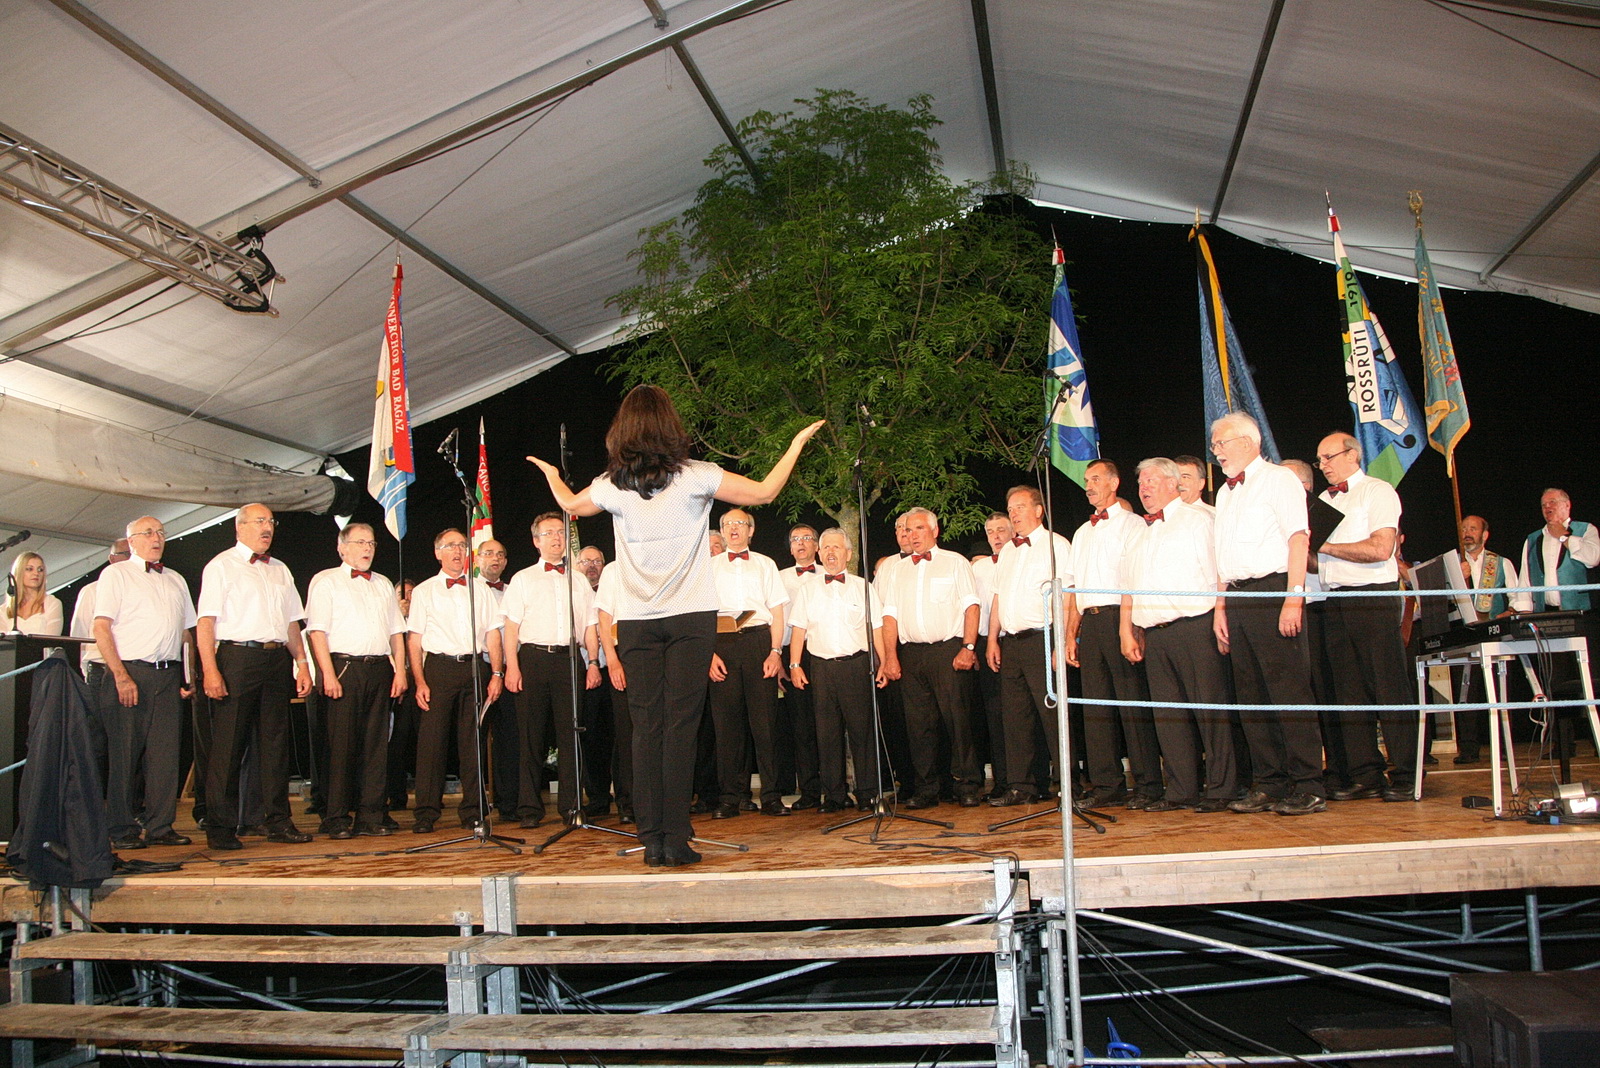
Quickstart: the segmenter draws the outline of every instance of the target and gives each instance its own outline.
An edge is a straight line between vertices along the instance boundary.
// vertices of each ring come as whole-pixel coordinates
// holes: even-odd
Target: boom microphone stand
[[[887,760],[876,680],[878,665],[872,638],[872,583],[867,579],[864,583],[865,609],[865,632],[874,735],[873,748],[877,789],[871,812],[823,828],[821,832],[825,835],[872,819],[874,825],[868,841],[877,843],[885,820],[897,818],[953,830],[955,823],[902,813],[890,806],[884,787],[883,770]],[[862,575],[865,580],[869,561],[866,521],[867,515],[862,468],[866,429],[876,426],[865,405],[857,403],[857,414],[859,433],[857,450],[852,462],[854,486],[858,503],[858,535]],[[857,765],[858,789],[860,769]]]
[[[988,832],[993,832],[1053,814],[1065,815],[1068,807],[1075,816],[1099,835],[1107,832],[1101,821],[1118,822],[1114,815],[1083,807],[1074,796],[1071,733],[1069,718],[1066,664],[1062,656],[1055,655],[1055,667],[1059,748],[1057,757],[1060,786],[1054,806],[989,825]],[[1065,622],[1060,610],[1065,592],[1059,583],[1053,525],[1053,501],[1048,464],[1041,469],[1040,461],[1048,452],[1056,414],[1069,391],[1063,381],[1045,419],[1029,468],[1039,479],[1045,503],[1043,524],[1050,549],[1050,597],[1047,613],[1047,631],[1059,637]],[[1050,670],[1052,646],[1048,640],[1045,647],[1046,671]],[[999,626],[998,620],[991,619],[991,628]]]
[[[475,595],[476,577],[473,573],[472,551],[469,543],[469,555],[465,571],[472,647],[473,685],[474,757],[476,761],[479,810],[479,820],[469,833],[439,842],[408,848],[405,853],[425,852],[472,840],[480,846],[493,845],[518,855],[526,839],[497,835],[492,832],[492,808],[489,803],[484,772],[484,751],[483,722],[488,710],[483,694],[479,668],[482,661]],[[459,462],[459,428],[450,433],[437,450],[452,468],[462,488],[464,505],[467,517],[465,529],[470,531],[475,505],[472,486],[468,482]]]
[[[572,583],[577,576],[573,534],[573,517],[563,508],[563,539],[566,567],[567,618],[569,623],[569,664],[574,760],[573,774],[576,780],[573,792],[574,808],[564,815],[564,825],[545,841],[534,848],[534,854],[540,854],[576,830],[596,831],[637,840],[638,833],[588,822],[584,809],[582,794],[584,763],[583,736],[586,729],[581,721],[579,670],[580,650],[578,623],[574,620]],[[560,427],[559,463],[563,481],[570,485],[566,428],[564,422]]]

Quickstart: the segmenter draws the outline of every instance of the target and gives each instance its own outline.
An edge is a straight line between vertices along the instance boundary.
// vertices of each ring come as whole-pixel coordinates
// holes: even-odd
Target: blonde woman
[[[45,592],[47,572],[43,558],[30,550],[19,555],[11,568],[12,592],[0,607],[0,631],[59,637],[64,633],[64,617],[62,604],[58,598]]]

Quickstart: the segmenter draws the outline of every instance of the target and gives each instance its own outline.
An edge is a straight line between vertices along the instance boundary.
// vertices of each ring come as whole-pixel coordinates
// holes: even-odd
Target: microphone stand
[[[1057,764],[1061,780],[1056,802],[1053,806],[996,823],[987,828],[991,833],[1052,814],[1064,815],[1069,807],[1073,814],[1097,834],[1106,834],[1106,827],[1099,821],[1118,822],[1114,815],[1083,807],[1075,796],[1066,665],[1063,657],[1055,656],[1058,740]],[[1049,548],[1050,616],[1055,625],[1046,629],[1059,639],[1065,622],[1061,608],[1064,592],[1059,582],[1053,524],[1053,498],[1048,463],[1039,471],[1039,462],[1049,451],[1055,415],[1069,391],[1061,382],[1054,401],[1047,414],[1028,471],[1037,473],[1045,502],[1043,527]],[[1045,670],[1049,671],[1053,652],[1047,640],[1045,651]],[[999,627],[999,620],[990,619],[991,628]]]
[[[475,842],[480,846],[493,845],[519,855],[525,839],[494,834],[492,828],[492,809],[489,802],[484,774],[484,752],[483,721],[488,709],[483,697],[483,685],[479,671],[482,662],[475,596],[476,577],[473,573],[473,555],[469,542],[466,570],[472,659],[474,744],[478,789],[479,819],[469,833],[439,842],[408,848],[403,853],[422,853],[464,842]],[[462,488],[467,521],[465,530],[470,531],[475,505],[473,490],[460,466],[457,429],[440,445],[438,452],[451,467]]]
[[[582,794],[585,761],[582,740],[585,729],[581,721],[579,670],[580,648],[577,623],[573,618],[573,582],[577,574],[573,538],[573,517],[563,508],[563,542],[566,559],[565,581],[566,593],[566,613],[569,624],[569,668],[574,760],[573,774],[576,780],[573,791],[574,808],[564,815],[563,826],[532,851],[537,855],[577,830],[596,831],[637,840],[637,833],[589,822],[585,813]],[[570,485],[565,424],[561,424],[558,461],[561,468],[563,481]]]
[[[900,813],[897,808],[891,807],[884,786],[883,772],[888,756],[884,740],[876,677],[879,666],[874,649],[871,612],[872,582],[865,578],[869,562],[866,521],[867,517],[863,471],[863,455],[869,422],[864,405],[857,405],[857,418],[859,431],[858,446],[852,462],[852,476],[858,504],[858,534],[865,603],[865,632],[874,735],[873,748],[877,788],[871,812],[853,817],[823,828],[821,833],[825,835],[872,819],[873,826],[869,841],[877,843],[885,821],[897,818],[953,830],[954,823],[921,816]],[[858,763],[856,769],[858,791],[861,770]],[[851,738],[852,750],[856,741]]]

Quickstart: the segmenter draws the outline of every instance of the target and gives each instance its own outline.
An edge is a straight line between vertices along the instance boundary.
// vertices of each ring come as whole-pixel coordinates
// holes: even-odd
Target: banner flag
[[[474,561],[479,550],[484,543],[494,539],[491,499],[484,424],[480,416],[478,461],[471,526],[469,532],[470,547]],[[474,562],[473,571],[477,575],[477,564]]]
[[[1360,441],[1365,472],[1396,486],[1424,448],[1424,426],[1419,409],[1379,321],[1372,310],[1347,255],[1330,199],[1328,211],[1336,264],[1338,292],[1346,324],[1343,340],[1348,396],[1355,419],[1354,436]]]
[[[415,479],[415,474],[401,317],[402,267],[397,257],[393,273],[393,289],[385,321],[376,385],[376,398],[373,435],[369,464],[368,491],[385,510],[385,526],[397,540],[405,538],[407,488]]]
[[[1085,474],[1089,461],[1099,458],[1098,431],[1094,415],[1069,291],[1064,275],[1064,252],[1058,245],[1054,250],[1054,290],[1051,304],[1045,398],[1052,425],[1050,439],[1052,465],[1081,486],[1085,484]]]
[[[1201,344],[1201,365],[1205,415],[1204,440],[1209,441],[1210,427],[1215,420],[1231,412],[1244,412],[1255,419],[1261,430],[1261,452],[1274,464],[1281,460],[1248,365],[1244,359],[1228,310],[1222,298],[1217,271],[1204,229],[1198,225],[1190,230],[1190,239],[1196,242]]]
[[[1454,449],[1472,424],[1447,322],[1425,243],[1421,215],[1422,197],[1413,191],[1409,197],[1416,220],[1415,262],[1419,291],[1419,331],[1422,350],[1425,385],[1424,413],[1430,446],[1445,456],[1448,476],[1454,477]]]

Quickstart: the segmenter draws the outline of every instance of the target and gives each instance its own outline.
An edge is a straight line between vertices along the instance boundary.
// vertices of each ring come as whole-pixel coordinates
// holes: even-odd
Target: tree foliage
[[[852,473],[859,453],[869,505],[926,506],[941,514],[946,532],[959,533],[982,522],[965,460],[976,455],[1017,463],[1040,419],[1044,336],[1051,281],[1047,245],[994,194],[1026,193],[1028,175],[1008,172],[985,183],[956,184],[942,174],[930,97],[916,96],[903,110],[871,104],[851,92],[821,91],[794,112],[754,114],[739,125],[740,137],[757,164],[754,176],[731,145],[719,148],[705,161],[715,174],[681,217],[644,230],[634,256],[643,281],[612,299],[636,319],[631,344],[611,369],[626,385],[651,382],[668,389],[690,429],[713,457],[759,476],[776,459],[796,429],[819,416],[827,419],[781,499],[791,516],[810,502],[850,530],[857,512]]]

